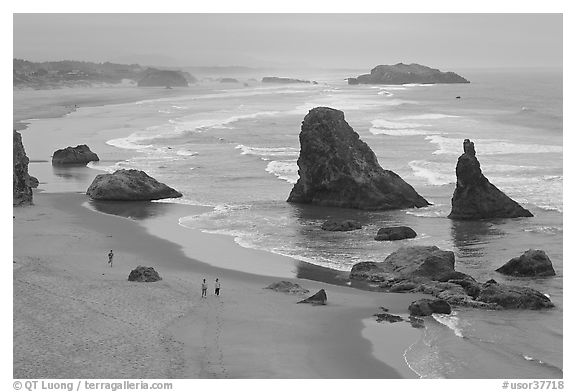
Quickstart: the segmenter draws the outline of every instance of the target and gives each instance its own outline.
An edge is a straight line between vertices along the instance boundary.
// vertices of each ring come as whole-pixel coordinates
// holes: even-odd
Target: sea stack
[[[28,170],[29,159],[26,155],[21,136],[16,130],[13,130],[13,206],[27,205],[32,204],[33,197],[32,190],[33,187],[37,186],[38,182],[35,178],[29,175]]]
[[[66,147],[65,149],[61,149],[54,152],[52,158],[52,165],[84,165],[92,161],[99,161],[98,155],[90,150],[90,148],[86,145],[79,145],[75,147]]]
[[[374,153],[345,120],[344,112],[326,107],[318,107],[313,109],[305,116],[299,137],[301,148],[298,160],[299,178],[286,201],[296,203],[306,203],[327,206],[368,210],[387,210],[429,206],[428,202],[394,172],[384,169],[380,166]]]
[[[377,84],[396,85],[416,83],[421,84],[442,84],[465,83],[470,83],[468,80],[453,72],[445,72],[419,64],[408,64],[399,63],[392,65],[379,65],[372,69],[370,74],[361,75],[355,78],[348,78],[349,85],[366,84]]]
[[[482,173],[479,162],[476,156],[474,145],[469,139],[465,139],[463,145],[464,153],[459,157],[456,168],[457,184],[452,199],[452,210],[448,217],[457,220],[474,220],[500,218],[533,217],[532,213],[507,196],[489,181]]]

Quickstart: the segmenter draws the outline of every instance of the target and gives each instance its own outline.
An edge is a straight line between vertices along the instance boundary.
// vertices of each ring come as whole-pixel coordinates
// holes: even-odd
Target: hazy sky
[[[371,68],[377,64],[406,63],[415,62],[436,67],[452,69],[476,67],[511,67],[522,66],[545,67],[562,65],[562,14],[14,14],[14,57],[37,61],[68,59],[177,66],[196,65],[297,66],[337,68]]]

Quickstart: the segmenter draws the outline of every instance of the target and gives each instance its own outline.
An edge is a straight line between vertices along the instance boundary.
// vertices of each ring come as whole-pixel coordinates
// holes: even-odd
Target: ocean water
[[[482,281],[489,280],[530,286],[549,295],[557,307],[546,311],[481,311],[459,308],[453,315],[428,319],[422,339],[406,350],[405,357],[411,368],[422,378],[562,378],[563,247],[562,72],[511,70],[462,73],[473,83],[463,85],[348,86],[344,78],[351,74],[337,72],[311,75],[318,85],[259,85],[243,88],[216,88],[212,91],[125,104],[83,109],[69,115],[67,127],[82,124],[104,159],[88,166],[96,170],[111,172],[120,168],[139,168],[182,192],[184,197],[173,202],[212,207],[208,213],[179,217],[179,225],[206,232],[232,236],[239,246],[255,248],[342,271],[348,271],[359,261],[380,261],[402,245],[433,245],[456,252],[456,268]],[[375,152],[382,167],[396,172],[434,205],[426,208],[396,211],[373,212],[295,205],[284,202],[298,177],[299,128],[305,114],[315,106],[327,106],[344,111],[346,119]],[[532,218],[457,223],[446,218],[455,184],[455,167],[465,137],[473,140],[484,174],[497,186],[536,215]],[[544,249],[551,259],[558,276],[544,279],[506,278],[493,270],[530,248]],[[409,225],[419,234],[415,239],[385,243],[372,240],[379,227],[393,224]],[[350,233],[323,232],[319,227],[327,218],[349,218],[361,221],[364,228]],[[46,121],[41,126],[56,129],[59,119]],[[91,126],[87,119],[99,119]]]

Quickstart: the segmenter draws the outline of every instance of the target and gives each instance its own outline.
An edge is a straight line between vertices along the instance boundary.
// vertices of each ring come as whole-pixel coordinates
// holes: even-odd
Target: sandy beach
[[[402,353],[420,334],[407,323],[405,329],[389,328],[390,335],[386,342],[387,364],[374,358],[371,342],[362,337],[363,319],[370,318],[383,305],[393,313],[404,314],[414,295],[375,293],[301,279],[290,279],[313,292],[324,287],[328,294],[328,306],[296,304],[302,297],[273,292],[262,288],[279,279],[216,268],[190,258],[175,244],[147,233],[146,229],[129,219],[95,212],[82,206],[87,196],[76,194],[35,194],[35,206],[14,209],[14,378],[392,378],[415,377],[403,362]],[[159,283],[138,283],[126,281],[130,270],[138,265],[154,266],[163,278]],[[259,252],[243,249],[228,256],[247,262]],[[210,283],[207,299],[200,298],[200,282],[204,277]],[[220,298],[213,295],[213,279],[219,276],[223,286]],[[115,252],[114,268],[108,268],[106,254],[111,247]]]

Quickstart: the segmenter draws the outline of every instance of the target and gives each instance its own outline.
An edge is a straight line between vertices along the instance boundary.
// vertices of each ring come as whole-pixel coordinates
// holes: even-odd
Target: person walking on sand
[[[216,278],[215,283],[215,295],[218,296],[219,296],[220,290],[220,283],[218,278]]]
[[[111,249],[108,255],[108,263],[110,266],[111,268],[113,265],[113,257],[114,255],[112,250]]]
[[[206,297],[207,289],[206,279],[203,279],[203,281],[201,287],[202,291],[201,292],[201,297],[204,298]]]

